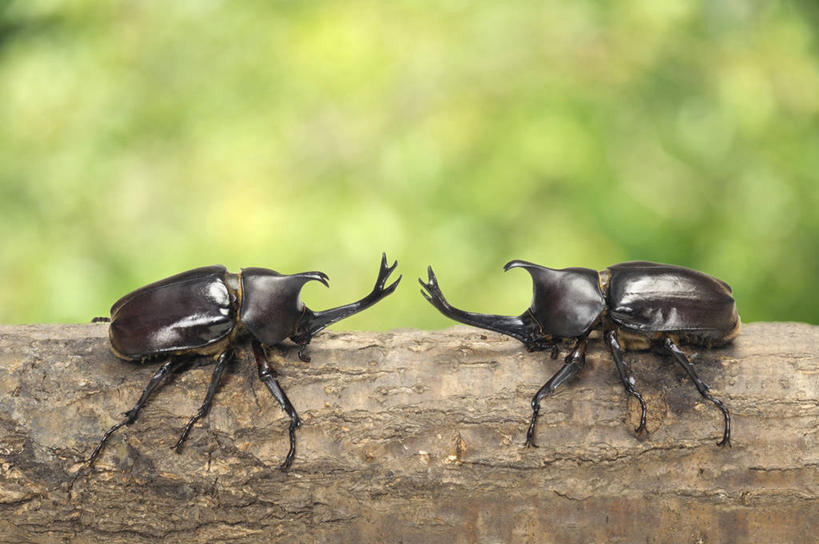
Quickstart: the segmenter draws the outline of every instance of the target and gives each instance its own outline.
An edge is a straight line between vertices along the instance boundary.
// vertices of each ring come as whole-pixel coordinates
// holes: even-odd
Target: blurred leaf
[[[381,251],[398,260],[403,286],[379,306],[337,326],[343,328],[441,327],[451,325],[421,298],[414,282],[432,264],[452,301],[475,311],[518,314],[529,304],[531,287],[525,275],[501,272],[504,262],[517,257],[556,267],[585,266],[599,269],[621,260],[644,259],[677,263],[711,273],[732,284],[743,320],[819,320],[819,299],[812,283],[819,273],[819,72],[815,3],[705,2],[423,2],[197,2],[0,1],[0,322],[83,321],[103,313],[120,295],[160,277],[205,264],[270,267],[285,272],[320,269],[332,276],[332,289],[310,286],[303,297],[315,310],[357,299],[372,287]]]

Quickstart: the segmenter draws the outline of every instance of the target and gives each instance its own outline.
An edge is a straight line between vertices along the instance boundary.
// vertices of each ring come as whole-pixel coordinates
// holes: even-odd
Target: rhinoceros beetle
[[[109,437],[118,429],[135,421],[140,410],[165,377],[178,370],[193,356],[211,356],[216,362],[204,402],[194,416],[190,418],[174,448],[178,454],[195,422],[208,412],[221,378],[239,342],[249,339],[257,365],[259,377],[290,418],[289,434],[290,448],[280,469],[285,470],[292,464],[295,453],[295,431],[301,423],[297,413],[277,381],[275,372],[268,362],[264,347],[277,344],[289,337],[299,346],[299,359],[310,361],[304,350],[315,334],[334,323],[372,306],[395,290],[401,277],[386,287],[386,281],[397,265],[387,266],[386,254],[382,254],[380,269],[373,291],[359,301],[324,311],[313,312],[302,303],[299,292],[306,283],[314,280],[328,286],[328,275],[317,271],[286,275],[265,268],[243,268],[239,274],[228,272],[224,266],[209,266],[186,271],[140,288],[124,296],[112,305],[109,318],[97,318],[93,321],[110,321],[109,334],[112,352],[119,358],[130,361],[165,360],[145,388],[136,405],[124,414],[126,418],[108,430],[88,460],[89,466],[93,464]]]
[[[558,344],[571,339],[574,343],[560,370],[540,388],[531,401],[532,413],[525,445],[535,447],[534,432],[541,401],[584,367],[588,336],[593,329],[602,328],[604,341],[610,350],[620,378],[628,394],[635,397],[641,405],[641,418],[636,433],[646,432],[646,405],[634,386],[623,359],[624,350],[653,348],[670,356],[685,369],[702,396],[715,404],[724,415],[724,434],[719,446],[730,445],[730,415],[723,403],[709,394],[709,388],[699,377],[678,343],[709,347],[727,344],[739,333],[740,323],[730,286],[724,282],[701,272],[678,266],[642,261],[625,262],[611,266],[600,272],[585,268],[552,269],[522,260],[514,260],[505,265],[504,269],[525,268],[533,279],[533,299],[530,307],[519,317],[472,313],[453,307],[443,296],[432,268],[428,267],[428,283],[419,279],[424,297],[444,315],[456,321],[508,335],[522,342],[529,351],[550,350],[553,360],[558,354]]]

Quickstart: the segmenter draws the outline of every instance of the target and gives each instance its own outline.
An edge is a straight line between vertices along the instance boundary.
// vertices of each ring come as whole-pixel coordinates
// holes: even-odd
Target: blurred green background
[[[397,292],[375,308],[334,326],[341,329],[438,328],[452,325],[421,298],[416,281],[432,263],[451,302],[473,311],[518,314],[529,305],[532,284],[524,271],[501,272],[504,262],[517,257],[553,267],[582,266],[600,269],[622,260],[643,259],[681,264],[716,275],[732,285],[743,320],[800,320],[819,324],[819,39],[819,10],[815,1],[688,0],[558,1],[221,2],[0,0],[0,322],[86,322],[128,291],[165,276],[200,265],[264,266],[288,273],[317,269],[331,275],[331,289],[312,282],[302,297],[315,310],[362,297],[374,283],[381,251],[398,260],[404,279]]]

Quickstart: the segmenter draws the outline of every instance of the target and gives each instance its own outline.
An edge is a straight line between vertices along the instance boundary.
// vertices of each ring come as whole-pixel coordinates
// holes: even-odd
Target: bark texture
[[[258,379],[250,348],[239,351],[216,396],[211,413],[198,423],[179,456],[170,450],[183,426],[203,400],[213,366],[201,366],[172,377],[148,403],[136,423],[114,434],[92,472],[83,463],[105,431],[133,406],[159,363],[135,365],[117,360],[108,350],[107,325],[0,326],[0,542],[419,542],[816,542],[819,522],[819,327],[793,323],[747,324],[733,346],[694,353],[691,360],[716,397],[724,401],[733,416],[733,449],[715,447],[723,431],[720,411],[700,396],[680,366],[649,352],[629,353],[626,360],[648,407],[648,437],[634,436],[640,406],[626,395],[599,337],[591,341],[585,371],[543,403],[536,435],[540,448],[523,448],[532,395],[561,365],[543,353],[527,353],[518,342],[500,335],[461,326],[442,331],[324,332],[308,347],[312,363],[300,362],[292,345],[269,350],[281,384],[303,419],[295,462],[287,474],[277,470],[288,448],[287,418]]]

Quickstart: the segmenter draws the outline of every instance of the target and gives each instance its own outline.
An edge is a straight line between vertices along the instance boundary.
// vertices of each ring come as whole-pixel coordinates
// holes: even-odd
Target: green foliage
[[[819,273],[819,78],[816,10],[789,2],[723,1],[521,2],[292,2],[3,0],[0,9],[0,322],[87,321],[129,290],[178,271],[207,264],[271,267],[287,273],[319,268],[332,276],[332,289],[308,285],[303,298],[315,310],[350,301],[371,289],[381,251],[398,260],[405,280],[396,293],[374,309],[342,323],[341,328],[441,327],[451,325],[422,299],[414,282],[432,263],[451,302],[476,311],[517,314],[529,304],[530,284],[525,273],[500,271],[505,261],[518,257],[546,265],[601,268],[622,260],[645,259],[681,264],[715,274],[733,286],[743,320],[801,320],[819,323],[819,298],[813,282]]]

